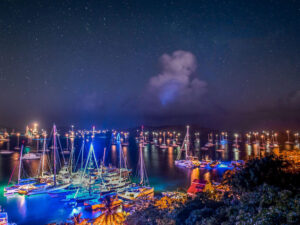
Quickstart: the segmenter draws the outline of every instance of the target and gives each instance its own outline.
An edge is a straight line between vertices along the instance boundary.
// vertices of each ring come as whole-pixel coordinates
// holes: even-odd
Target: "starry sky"
[[[296,127],[300,125],[300,2],[296,0],[269,1],[261,0],[242,1],[238,0],[159,1],[153,0],[149,1],[61,0],[0,0],[0,126],[23,127],[34,120],[45,125],[55,122],[63,126],[73,124],[87,127],[95,124],[100,127],[134,127],[142,124],[153,125],[180,124],[190,123],[213,128],[225,128]]]

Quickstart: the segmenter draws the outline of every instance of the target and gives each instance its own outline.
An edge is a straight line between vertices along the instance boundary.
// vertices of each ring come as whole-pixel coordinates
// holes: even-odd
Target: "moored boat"
[[[207,182],[208,181],[202,181],[198,179],[194,179],[192,182],[192,183],[187,192],[188,195],[192,197],[194,197],[198,194],[197,193],[203,192],[204,189]]]

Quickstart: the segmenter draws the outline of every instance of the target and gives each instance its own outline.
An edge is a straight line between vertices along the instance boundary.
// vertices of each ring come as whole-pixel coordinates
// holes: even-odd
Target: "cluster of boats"
[[[144,147],[150,144],[155,146],[161,149],[166,149],[169,147],[178,148],[176,147],[180,146],[180,133],[175,131],[171,132],[167,131],[168,132],[163,131],[157,132],[156,131],[150,132],[146,131],[145,133],[143,130],[143,126],[142,129],[139,133],[138,137],[136,137],[136,142],[139,143],[140,143],[142,139],[142,142],[144,146]],[[149,137],[152,136],[152,138]]]
[[[191,168],[189,169],[195,168],[214,169],[233,169],[240,166],[244,164],[244,162],[243,160],[231,161],[226,162],[218,160],[213,161],[211,160],[198,160],[198,158],[196,157],[190,157],[186,160],[176,160],[174,165],[186,168]]]
[[[225,150],[225,146],[230,143],[233,148],[238,149],[242,142],[248,145],[254,144],[256,148],[262,150],[274,148],[279,148],[279,143],[278,139],[279,133],[272,131],[264,131],[260,132],[248,132],[244,135],[236,133],[233,134],[233,138],[229,140],[228,132],[215,132],[217,133],[209,132],[207,135],[207,142],[202,146],[200,146],[200,133],[196,131],[191,139],[190,143],[193,143],[194,147],[196,151],[201,150],[208,150],[213,147],[215,147],[217,152],[221,152]],[[142,129],[141,133],[138,129],[138,135],[136,138],[137,143],[142,138],[144,139],[144,145],[146,146],[150,144],[160,149],[165,149],[171,147],[174,149],[180,148],[182,142],[181,137],[181,133],[174,131],[155,131],[149,132]],[[294,145],[295,148],[300,148],[300,136],[298,131],[293,133],[294,138],[293,139],[291,133],[288,129],[286,133],[287,140],[284,142],[285,144]],[[141,137],[142,132],[145,137]]]
[[[198,157],[192,155],[192,153],[190,150],[190,144],[189,125],[185,128],[187,129],[186,133],[182,146],[178,152],[177,158],[175,161],[175,165],[178,166],[188,168],[194,168],[198,167],[208,169],[220,168],[225,169],[232,169],[236,166],[243,164],[243,161],[241,160],[238,161],[222,162],[218,160],[214,161],[210,160],[199,160]],[[181,159],[183,151],[185,154],[185,159]],[[222,138],[221,140],[225,140],[227,139],[222,139],[225,137],[225,133]],[[209,138],[211,137],[209,134]]]
[[[74,160],[75,157],[74,138],[71,139],[71,147],[69,160],[67,162],[59,153],[58,145],[60,146],[59,140],[55,124],[53,127],[53,137],[51,141],[52,146],[50,147],[51,151],[47,153],[46,140],[44,143],[43,151],[40,157],[40,166],[39,171],[36,177],[22,178],[23,165],[22,162],[26,159],[23,154],[24,150],[23,144],[21,148],[17,183],[4,188],[5,196],[12,196],[16,194],[28,196],[42,194],[47,194],[53,197],[60,198],[62,202],[68,205],[84,204],[85,208],[93,210],[102,209],[105,205],[105,200],[108,196],[112,200],[112,204],[116,205],[120,204],[128,206],[134,201],[138,199],[148,199],[154,197],[154,188],[150,187],[147,176],[144,163],[142,147],[140,147],[139,156],[139,183],[134,183],[131,181],[132,171],[128,169],[126,159],[123,154],[121,135],[117,134],[115,143],[119,152],[119,167],[105,166],[105,157],[106,149],[104,149],[103,159],[100,161],[97,160],[93,144],[93,136],[90,142],[86,159],[84,159],[84,152],[86,143],[86,139],[83,135],[81,148],[78,154],[78,159]],[[52,168],[46,171],[45,164],[45,159],[52,160]],[[78,162],[81,157],[81,164],[78,169]]]

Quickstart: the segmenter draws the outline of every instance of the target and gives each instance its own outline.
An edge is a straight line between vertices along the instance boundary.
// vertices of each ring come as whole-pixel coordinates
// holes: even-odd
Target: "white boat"
[[[167,149],[168,147],[166,144],[165,136],[165,132],[163,132],[163,142],[159,147],[162,149]]]
[[[169,147],[164,143],[159,146],[161,149],[167,149]]]
[[[0,154],[6,155],[14,153],[13,151],[7,150],[2,150],[1,149]]]
[[[175,160],[175,165],[187,168],[193,168],[194,166],[192,162],[193,161],[187,160]]]
[[[196,157],[189,155],[190,153],[190,148],[189,131],[189,126],[187,126],[187,131],[184,139],[183,142],[182,146],[177,156],[177,160],[175,160],[175,165],[187,168],[192,168],[200,165],[200,162],[197,157]],[[184,150],[185,152],[185,159],[183,160],[181,160],[181,155]]]
[[[67,155],[71,153],[69,150],[65,149],[65,150],[61,152],[66,155]]]
[[[27,153],[23,155],[22,159],[29,160],[39,159],[41,157],[40,154],[34,153]]]
[[[213,141],[213,135],[214,134],[210,133],[208,135],[208,141],[205,145],[205,147],[209,148],[214,146]]]
[[[130,144],[128,142],[124,142],[123,141],[122,146],[128,146]]]
[[[210,148],[208,147],[213,147],[215,145],[213,143],[209,142],[205,144],[205,147]]]
[[[141,186],[136,186],[138,187],[133,187],[128,189],[122,193],[119,193],[118,196],[123,199],[128,200],[134,200],[141,199],[147,198],[145,199],[153,198],[154,196],[154,189],[153,187]]]
[[[30,191],[28,191],[27,195],[35,195],[40,194],[51,193],[51,192],[59,190],[64,189],[70,186],[70,183],[66,184],[56,185],[50,186],[46,185],[42,188],[35,189]]]
[[[124,189],[125,190],[120,192],[122,193],[118,193],[118,196],[123,199],[130,200],[136,200],[141,198],[144,199],[144,198],[149,199],[154,197],[154,188],[149,186],[149,182],[148,179],[144,162],[143,151],[141,145],[139,148],[139,164],[138,168],[139,172],[138,172],[140,179],[140,181],[138,185]]]

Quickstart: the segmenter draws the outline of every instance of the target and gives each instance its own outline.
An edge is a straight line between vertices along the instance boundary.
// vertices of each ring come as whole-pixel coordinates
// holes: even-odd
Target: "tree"
[[[89,224],[87,219],[83,219],[81,218],[82,214],[83,213],[78,213],[80,214],[73,214],[75,215],[71,217],[72,224],[75,225],[87,225]]]
[[[119,206],[112,206],[112,202],[110,197],[108,195],[105,199],[105,209],[103,213],[98,217],[94,220],[93,224],[96,225],[120,225],[124,224],[126,217],[125,213],[121,211],[120,213],[118,210]]]

